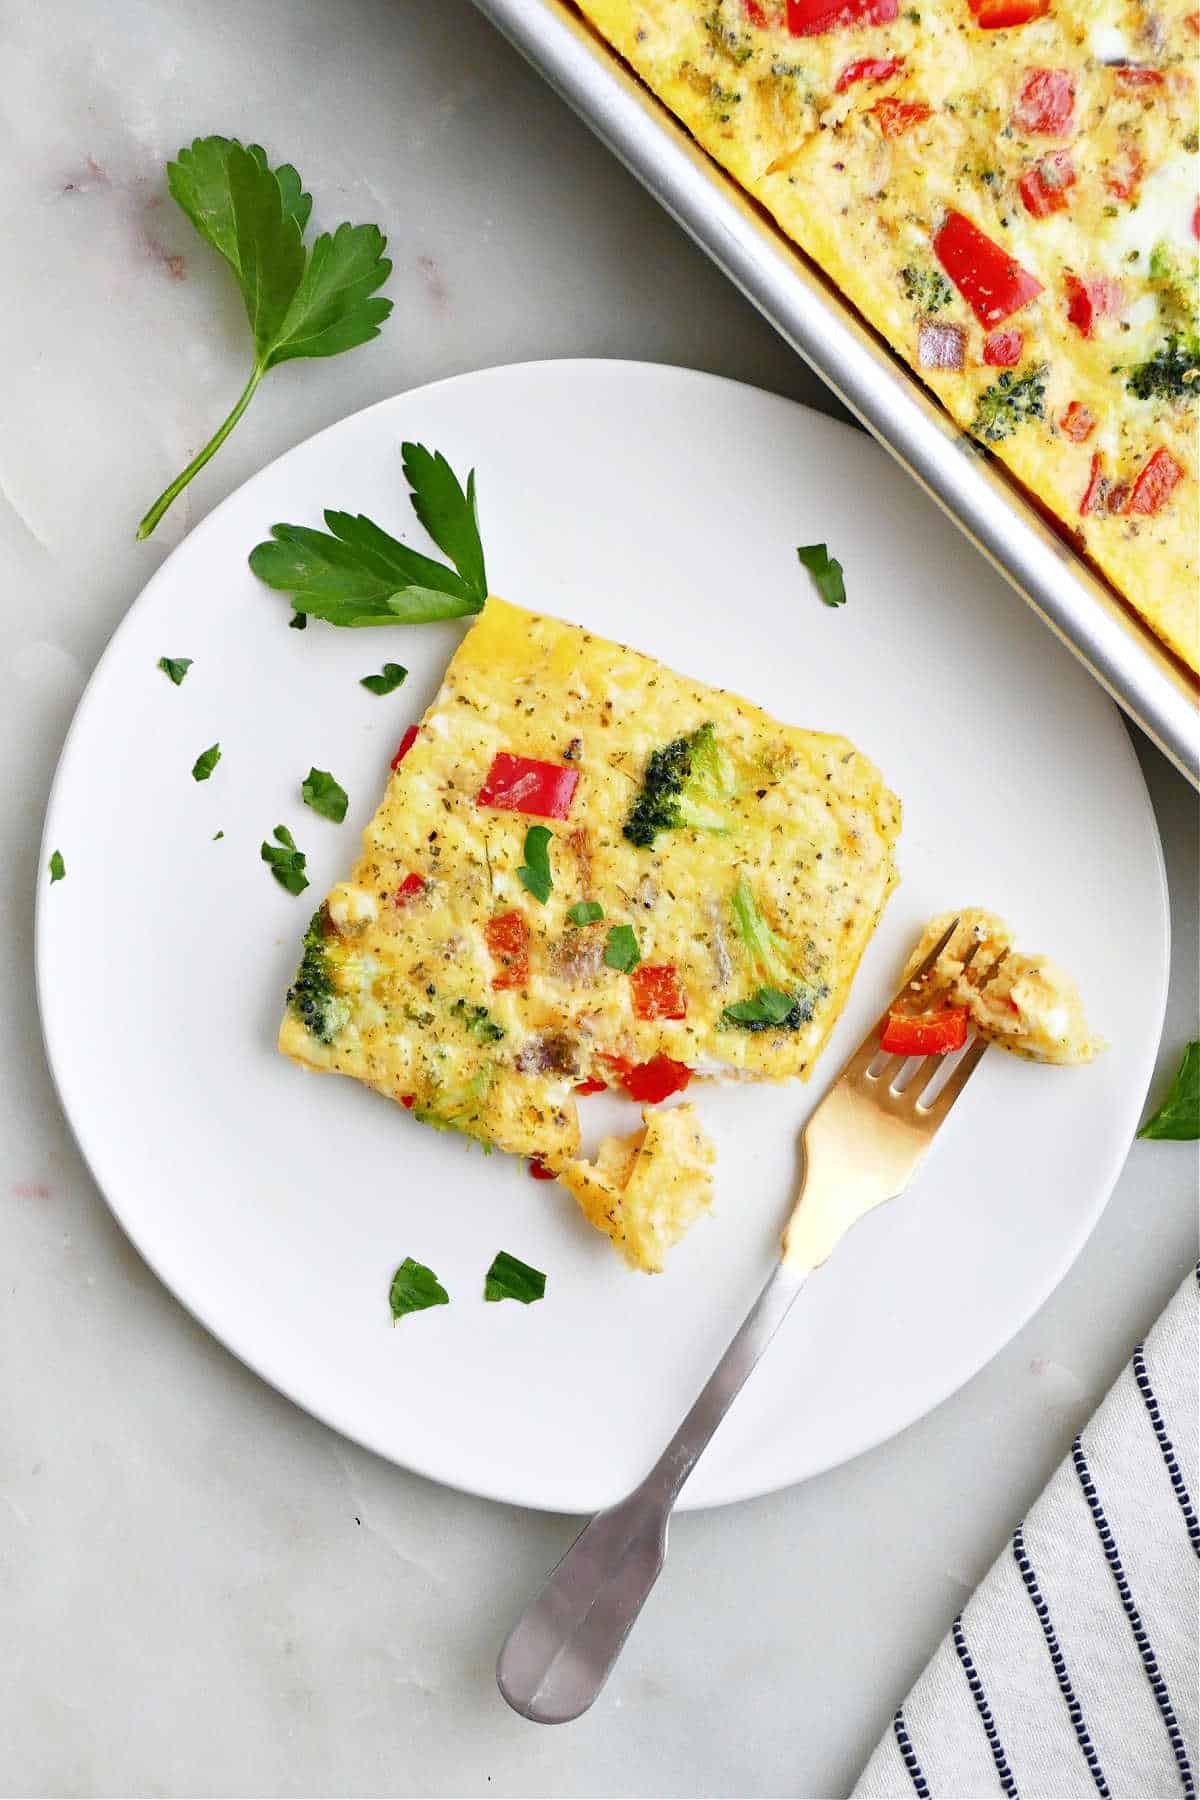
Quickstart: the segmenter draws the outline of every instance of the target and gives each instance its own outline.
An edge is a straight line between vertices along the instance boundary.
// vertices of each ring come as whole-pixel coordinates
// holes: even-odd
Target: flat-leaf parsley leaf
[[[397,690],[405,682],[408,672],[406,668],[396,663],[386,661],[381,672],[361,678],[360,684],[375,696],[385,696]]]
[[[513,1299],[526,1305],[545,1297],[546,1275],[506,1252],[497,1253],[485,1277],[484,1299],[489,1302]]]
[[[532,826],[527,830],[524,842],[524,864],[517,869],[518,878],[523,886],[535,899],[544,904],[552,891],[553,882],[549,859],[549,845],[552,835],[546,826]]]
[[[1172,1085],[1163,1102],[1138,1133],[1139,1138],[1184,1141],[1200,1139],[1200,1039],[1188,1044]]]
[[[164,656],[160,658],[156,666],[167,675],[171,682],[177,687],[181,685],[189,669],[192,665],[193,659],[189,658],[172,659]]]
[[[191,772],[194,780],[198,782],[208,780],[222,757],[219,743],[215,743],[197,757]]]
[[[309,884],[304,872],[306,861],[305,854],[298,849],[290,833],[284,825],[276,825],[273,835],[277,842],[277,847],[266,841],[262,842],[260,853],[263,861],[268,864],[275,879],[292,895],[299,895]]]
[[[51,885],[63,879],[66,873],[66,868],[64,860],[60,851],[56,849],[51,854],[48,865]]]
[[[567,909],[567,918],[573,926],[580,927],[604,919],[604,910],[601,904],[595,901],[579,901]]]
[[[336,626],[361,627],[446,619],[478,613],[488,593],[476,511],[474,471],[469,474],[465,493],[443,456],[416,444],[404,443],[401,452],[413,508],[437,545],[451,557],[454,568],[408,547],[365,516],[330,510],[323,513],[327,531],[288,523],[271,526],[271,540],[256,545],[249,557],[251,571],[268,586],[291,596],[294,608]]]
[[[634,930],[629,924],[623,924],[611,927],[607,935],[603,959],[606,965],[619,971],[628,973],[638,966],[641,960],[640,951]]]
[[[408,1314],[449,1303],[449,1295],[432,1270],[410,1258],[406,1258],[394,1274],[390,1287],[389,1300],[393,1323]]]
[[[302,783],[302,796],[305,804],[318,814],[339,824],[344,820],[348,805],[348,795],[330,772],[318,770],[314,766]]]
[[[842,566],[838,560],[829,557],[826,544],[822,543],[797,548],[797,555],[800,562],[812,574],[815,586],[826,606],[835,607],[845,604],[846,598]]]
[[[724,1009],[721,1022],[750,1026],[765,1026],[782,1024],[788,1018],[796,1003],[795,996],[776,988],[759,987],[751,999],[733,1004]]]
[[[168,189],[200,235],[223,257],[237,279],[253,338],[254,362],[244,391],[212,438],[152,506],[138,526],[138,539],[148,537],[178,495],[213,456],[243,414],[267,371],[288,359],[332,356],[376,337],[393,304],[374,295],[392,271],[378,226],[341,224],[334,233],[322,233],[308,250],[303,239],[312,203],[295,168],[286,164],[272,170],[262,147],[212,135],[182,148],[167,169]]]

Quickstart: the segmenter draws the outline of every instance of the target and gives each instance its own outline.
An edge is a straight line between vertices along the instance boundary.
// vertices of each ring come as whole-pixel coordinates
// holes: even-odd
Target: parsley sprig
[[[474,470],[469,473],[464,489],[444,455],[413,442],[402,444],[402,464],[416,516],[449,563],[443,563],[410,548],[365,516],[329,510],[323,513],[327,531],[288,523],[271,526],[271,539],[256,546],[248,558],[252,572],[269,587],[290,595],[296,611],[338,626],[361,627],[446,619],[478,613],[487,597],[488,587],[478,523]]]
[[[272,170],[262,147],[212,135],[182,148],[167,169],[169,191],[201,236],[224,258],[238,282],[253,338],[254,357],[250,377],[232,410],[206,445],[154,503],[138,526],[137,538],[149,537],[176,498],[213,456],[243,415],[266,372],[289,359],[332,356],[375,338],[393,303],[375,295],[393,267],[384,254],[387,242],[376,225],[341,224],[334,233],[322,233],[309,248],[303,238],[313,203],[295,168],[288,163]]]

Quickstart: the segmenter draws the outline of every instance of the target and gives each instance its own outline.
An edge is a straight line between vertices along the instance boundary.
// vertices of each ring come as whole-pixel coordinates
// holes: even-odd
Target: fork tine
[[[923,1115],[935,1128],[941,1125],[952,1106],[962,1093],[968,1081],[989,1047],[991,1040],[978,1035],[965,1053],[955,1069],[928,1107],[920,1109]]]
[[[908,990],[917,985],[931,973],[943,951],[951,940],[959,922],[957,915],[919,966],[905,982],[884,1011],[878,1018],[840,1071],[838,1079],[861,1074],[875,1059],[880,1052],[880,1040],[891,1011]]]

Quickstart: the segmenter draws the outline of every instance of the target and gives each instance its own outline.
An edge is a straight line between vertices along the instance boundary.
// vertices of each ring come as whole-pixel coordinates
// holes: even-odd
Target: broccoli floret
[[[746,880],[743,876],[735,888],[731,903],[737,929],[754,972],[761,982],[775,990],[792,991],[803,983],[788,964],[785,944],[767,923]]]
[[[748,34],[728,25],[722,15],[722,9],[719,3],[702,21],[704,29],[714,49],[737,66],[741,66],[754,56],[754,41]]]
[[[951,286],[941,272],[931,267],[913,264],[900,269],[900,277],[906,297],[912,302],[915,312],[922,315],[931,314],[950,303],[953,297]]]
[[[350,1017],[350,1004],[336,989],[333,978],[333,966],[326,948],[326,914],[322,907],[313,915],[303,941],[302,959],[293,984],[288,992],[287,1003],[313,1037],[327,1045]]]
[[[1195,258],[1189,258],[1186,266],[1166,242],[1155,246],[1150,258],[1149,279],[1156,292],[1160,314],[1166,325],[1176,331],[1194,329],[1200,304],[1200,262]]]
[[[455,1087],[438,1086],[429,1104],[413,1108],[414,1118],[439,1130],[460,1132],[481,1142],[486,1151],[491,1149],[491,1143],[482,1130],[480,1107],[490,1091],[495,1077],[495,1065],[488,1062],[466,1081]]]
[[[1154,356],[1133,368],[1127,378],[1127,389],[1142,400],[1158,398],[1180,401],[1194,400],[1200,385],[1200,334],[1171,334]]]
[[[1044,417],[1046,364],[1037,364],[1018,376],[1007,370],[978,397],[976,415],[969,429],[978,437],[993,442],[1008,438],[1023,422]]]
[[[624,827],[624,837],[639,847],[651,847],[658,832],[686,828],[724,834],[731,830],[730,807],[738,792],[733,764],[717,740],[711,721],[689,735],[677,738],[650,755],[640,793]]]
[[[459,998],[450,1007],[451,1014],[459,1020],[470,1035],[481,1043],[497,1042],[506,1035],[505,1029],[493,1020],[487,1008],[481,1005],[472,1005],[464,998]]]
[[[828,993],[826,985],[816,985],[799,975],[789,963],[786,945],[768,924],[745,877],[738,880],[731,902],[735,923],[755,977],[761,983],[751,998],[723,1009],[721,1025],[754,1031],[773,1030],[795,1030],[812,1019],[816,1003]]]

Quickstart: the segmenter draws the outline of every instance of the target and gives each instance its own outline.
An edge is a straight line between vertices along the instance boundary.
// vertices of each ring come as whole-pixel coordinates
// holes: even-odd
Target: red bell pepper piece
[[[424,879],[417,872],[410,872],[399,885],[393,897],[393,903],[398,907],[402,906],[424,890],[426,884]]]
[[[1103,498],[1102,462],[1101,453],[1097,452],[1092,455],[1087,484],[1079,504],[1079,515],[1085,516],[1094,511],[1100,510],[1099,503]]]
[[[985,338],[983,346],[983,360],[986,365],[998,367],[1014,367],[1020,362],[1024,347],[1024,333],[1016,328],[1008,327],[989,333]]]
[[[900,0],[786,0],[786,21],[788,31],[795,36],[810,36],[823,34],[844,27],[889,23],[897,17]]]
[[[930,1012],[914,1015],[890,1013],[880,1040],[880,1049],[886,1053],[913,1056],[945,1054],[961,1048],[966,1041],[968,1017],[968,1008],[946,1006]]]
[[[1043,158],[1024,173],[1019,181],[1019,188],[1025,208],[1032,216],[1040,218],[1067,208],[1070,202],[1070,190],[1076,183],[1076,173],[1068,151],[1058,150]]]
[[[950,211],[934,239],[934,250],[947,275],[970,305],[980,323],[987,329],[998,324],[1021,308],[1043,291],[1043,284],[1019,265],[1002,247],[991,240],[971,221],[959,212]]]
[[[577,1095],[585,1096],[607,1091],[607,1085],[604,1081],[593,1078],[588,1078],[575,1085],[573,1090]]]
[[[767,17],[758,0],[742,0],[743,10],[745,16],[750,23],[760,28],[766,28],[768,23]]]
[[[1105,177],[1105,187],[1116,197],[1123,200],[1130,200],[1136,195],[1144,168],[1143,159],[1136,147],[1127,144],[1121,146]]]
[[[1109,277],[1096,274],[1081,278],[1069,272],[1064,279],[1064,289],[1068,319],[1086,339],[1091,337],[1098,322],[1119,313],[1123,304],[1124,294],[1121,283]]]
[[[869,111],[878,118],[882,134],[886,138],[892,139],[902,135],[931,116],[931,109],[926,103],[918,101],[905,101],[890,96],[880,99]]]
[[[1027,72],[1013,107],[1012,118],[1019,129],[1030,134],[1062,136],[1070,126],[1074,100],[1074,85],[1070,73],[1064,69],[1031,68]]]
[[[493,977],[492,988],[498,990],[521,988],[527,984],[529,977],[529,928],[523,916],[514,910],[491,918],[485,928],[485,940],[489,951],[499,967],[499,972]]]
[[[1186,472],[1168,449],[1161,447],[1153,453],[1136,478],[1124,508],[1126,514],[1152,515],[1161,508]]]
[[[413,746],[418,734],[418,727],[414,725],[406,729],[390,765],[391,769],[395,771]]]
[[[1200,203],[1198,203],[1194,211],[1192,221],[1192,230],[1195,237],[1200,241]]]
[[[400,1102],[405,1109],[412,1110],[415,1106],[415,1096],[411,1095],[401,1095]]]
[[[537,1156],[530,1158],[529,1167],[529,1174],[533,1179],[541,1181],[552,1181],[557,1179],[556,1173],[542,1162]]]
[[[1073,442],[1080,443],[1085,442],[1095,428],[1097,421],[1088,407],[1077,401],[1071,401],[1058,420],[1059,429]]]
[[[647,1020],[667,1019],[678,1020],[687,1017],[687,996],[674,965],[657,965],[642,963],[630,973],[630,981],[634,1014],[640,1019]]]
[[[1163,85],[1164,79],[1162,72],[1156,69],[1134,66],[1118,66],[1115,72],[1119,85],[1131,89],[1139,89]]]
[[[1020,26],[1044,15],[1048,11],[1049,0],[969,0],[976,25],[982,29],[1004,29]]]
[[[629,1067],[620,1077],[621,1083],[629,1097],[640,1103],[655,1104],[675,1093],[683,1091],[689,1084],[692,1072],[687,1066],[659,1053],[646,1062]]]
[[[896,56],[863,58],[849,62],[843,67],[835,84],[835,92],[842,93],[858,82],[865,81],[875,84],[891,79],[903,68],[903,59]]]
[[[562,820],[567,819],[580,772],[574,768],[502,751],[496,755],[475,800],[478,806],[515,811],[535,816]]]

